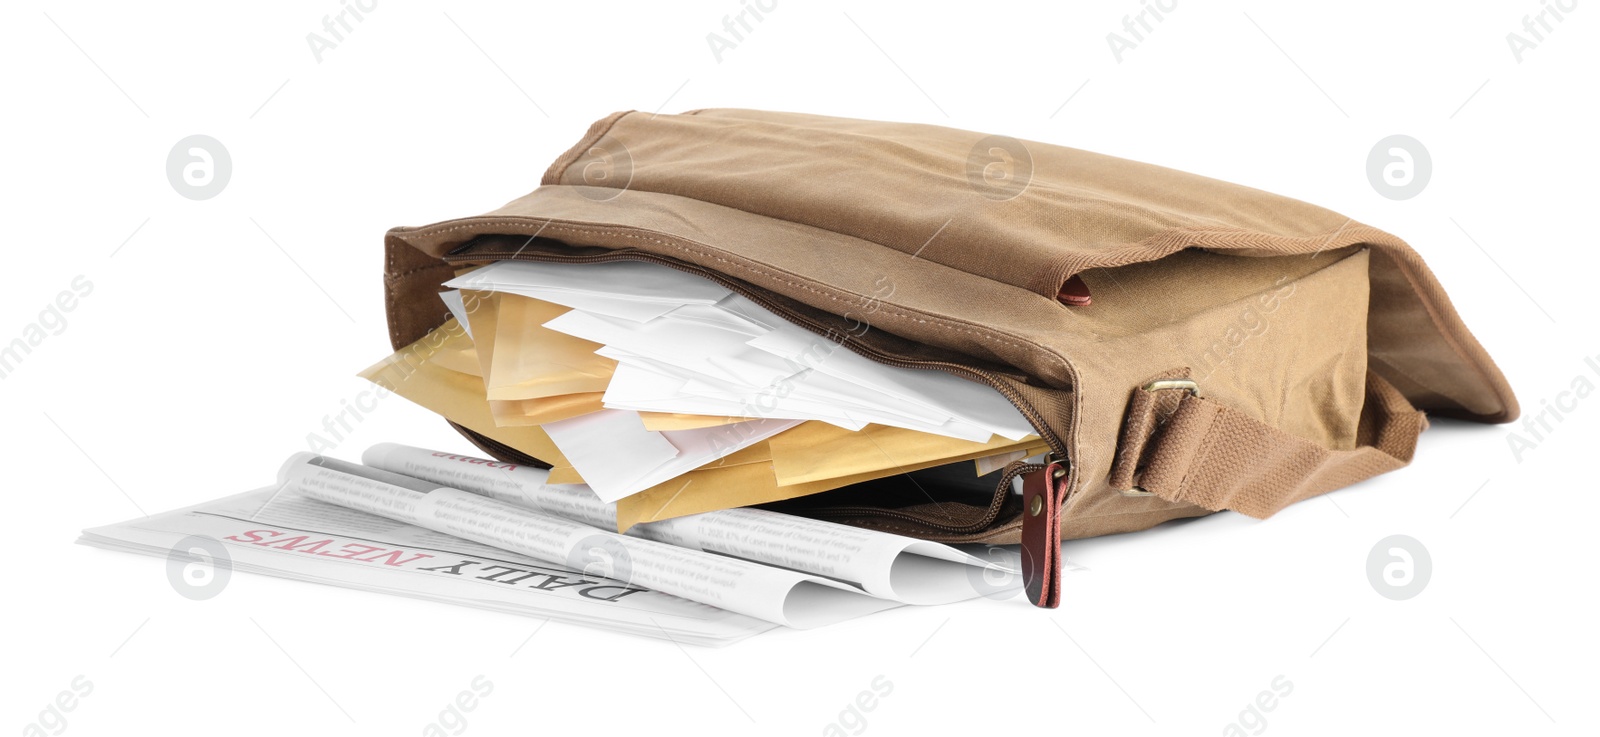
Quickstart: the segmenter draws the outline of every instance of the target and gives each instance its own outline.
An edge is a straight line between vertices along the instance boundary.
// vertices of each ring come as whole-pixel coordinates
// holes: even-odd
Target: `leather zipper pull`
[[[1067,468],[1059,461],[1052,461],[1023,477],[1023,518],[1021,548],[1022,558],[1021,562],[1027,596],[1036,607],[1057,608],[1060,599],[1061,543],[1060,511],[1067,487]]]

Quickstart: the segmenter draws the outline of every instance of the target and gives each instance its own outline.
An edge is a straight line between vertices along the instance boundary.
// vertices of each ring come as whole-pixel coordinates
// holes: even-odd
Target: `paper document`
[[[459,273],[441,297],[456,317],[362,374],[474,433],[553,467],[549,484],[586,484],[602,501],[616,503],[619,532],[636,524],[790,499],[939,465],[972,461],[975,473],[1045,447],[1016,406],[994,388],[946,372],[880,364],[775,313],[712,280],[659,264],[634,261],[576,264],[505,261]]]
[[[567,394],[605,391],[617,363],[594,353],[602,346],[544,328],[542,324],[568,311],[565,307],[516,295],[502,296],[492,308],[496,310],[496,331],[492,339],[497,349],[493,353],[489,373],[485,376],[488,400],[507,400],[545,398]]]
[[[794,628],[818,627],[898,606],[899,602],[872,597],[836,581],[659,542],[622,535],[412,477],[302,452],[289,459],[279,476],[288,491],[557,564],[595,563],[603,566],[605,577]]]
[[[912,604],[941,604],[964,600],[1022,586],[1016,567],[985,560],[942,544],[764,510],[730,509],[638,525],[629,530],[632,536],[796,570],[854,584],[872,595]],[[367,450],[362,461],[371,467],[421,479],[598,528],[615,529],[617,511],[583,486],[547,485],[548,472],[536,468],[382,442]]]
[[[171,512],[85,530],[78,542],[93,547],[210,564],[215,567],[467,606],[701,645],[724,645],[773,628],[771,623],[588,573],[295,494],[273,486]],[[372,602],[372,612],[382,612],[384,602]]]
[[[702,428],[655,432],[647,430],[637,412],[609,409],[543,425],[545,430],[583,478],[604,501],[611,502],[680,476],[699,467],[767,439],[801,423],[794,420],[760,420]]]
[[[486,266],[447,283],[449,287],[521,295],[565,306],[571,310],[542,323],[546,329],[605,346],[596,353],[618,362],[616,373],[605,394],[606,407],[636,411],[822,421],[855,431],[872,423],[986,443],[993,434],[1017,441],[1035,432],[1014,406],[993,389],[942,372],[900,368],[875,363],[797,325],[708,280],[645,261],[574,265],[505,261]],[[640,304],[659,310],[638,312]]]
[[[568,264],[513,261],[500,261],[476,270],[446,284],[451,287],[518,294],[603,314],[607,308],[625,311],[643,305],[664,306],[668,309],[687,304],[713,304],[729,295],[729,290],[707,280],[660,265],[639,261],[622,261],[588,264]]]
[[[471,337],[471,329],[468,316],[469,312],[463,296],[460,290],[449,290],[440,293],[441,300],[445,303],[453,318],[457,320],[467,332],[468,336]]]

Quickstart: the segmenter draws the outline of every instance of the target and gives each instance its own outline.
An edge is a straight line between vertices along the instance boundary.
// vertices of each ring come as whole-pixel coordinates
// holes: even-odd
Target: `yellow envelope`
[[[541,425],[603,410],[602,400],[603,392],[592,392],[522,400],[488,400],[495,422],[502,427]]]
[[[471,339],[460,325],[452,319],[419,340],[361,372],[361,376],[455,423],[535,458],[554,465],[569,466],[569,462],[540,427],[500,427],[496,425],[484,396],[483,381],[476,376],[447,369],[430,359],[439,351],[461,350],[472,345]]]
[[[480,362],[475,347],[469,345],[468,347],[449,350],[439,350],[429,360],[447,369],[475,376],[482,376]]]
[[[864,429],[895,430],[908,434],[874,432],[870,437],[812,420],[763,442],[772,460],[726,464],[715,468],[704,467],[622,499],[617,504],[619,532],[637,524],[710,511],[747,506],[795,498],[902,473],[993,455],[999,450],[1019,448],[1035,454],[1048,448],[1039,437],[983,443],[957,440],[920,432],[870,425]],[[782,464],[810,469],[811,479],[780,484],[777,467]],[[940,450],[920,452],[911,446],[923,441]],[[962,451],[948,457],[937,454],[951,449]],[[804,444],[815,441],[822,444],[812,451]],[[840,453],[837,466],[830,459],[829,453]],[[734,453],[724,461],[739,460]],[[886,465],[886,459],[900,463]],[[791,474],[797,480],[803,474]]]
[[[453,341],[447,345],[442,345],[431,354],[430,360],[450,370],[482,377],[488,365],[478,354],[478,348],[470,338],[463,344],[458,341]],[[462,297],[469,321],[489,320],[486,324],[487,329],[493,330],[494,305],[492,292],[462,291]]]
[[[722,458],[703,465],[699,469],[707,469],[757,463],[771,465],[771,448],[763,441],[739,450]],[[567,466],[557,466],[552,468],[547,483],[558,484],[586,483],[574,468]]]
[[[981,443],[895,427],[869,425],[858,432],[812,420],[769,439],[777,485],[787,486],[881,471],[894,473],[953,462],[971,460],[1007,452],[1045,446],[1042,440],[1032,435],[1016,442],[996,435],[989,442]]]
[[[594,354],[602,345],[551,330],[542,325],[571,310],[566,307],[518,295],[500,294],[495,332],[491,333],[494,349],[486,380],[488,398],[492,400],[532,399],[604,391],[616,367],[616,361]],[[480,336],[474,323],[474,336]]]
[[[646,429],[655,432],[675,430],[701,429],[748,421],[752,418],[698,415],[675,413],[640,411],[638,413]]]
[[[474,349],[480,363],[480,369],[475,375],[482,377],[488,375],[491,367],[494,343],[493,338],[497,328],[499,293],[473,290],[460,290],[471,330],[472,336],[484,336],[484,340],[477,340],[469,336],[468,340],[474,343]]]
[[[813,494],[852,484],[953,462],[990,458],[1012,452],[1040,453],[1046,448],[1038,437],[977,443],[908,430],[871,425],[856,433],[813,420],[618,502],[619,532],[635,524],[715,510],[748,506]],[[476,353],[480,373],[486,365],[492,373],[497,340],[479,341],[478,346],[453,319],[412,344],[362,372],[362,376],[462,426],[554,466],[550,483],[582,483],[582,479],[538,424],[599,410],[603,392],[583,392],[513,400],[487,401],[484,379],[473,374],[469,358]],[[468,318],[476,335],[497,335],[503,295],[476,292]],[[744,419],[651,413],[659,428],[685,429],[730,424]],[[514,417],[527,425],[496,422]]]
[[[546,480],[546,483],[553,484],[579,484],[586,483],[574,468],[569,466],[554,466],[550,469],[550,473]]]
[[[894,474],[899,472],[869,474],[780,487],[776,485],[771,462],[754,462],[714,468],[702,468],[619,500],[617,506],[618,532],[624,532],[636,524],[724,509],[748,506],[818,493],[855,483]]]

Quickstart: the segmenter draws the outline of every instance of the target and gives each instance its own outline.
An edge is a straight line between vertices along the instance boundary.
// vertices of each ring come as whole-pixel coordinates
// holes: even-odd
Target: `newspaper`
[[[943,604],[1010,591],[1022,586],[1015,559],[983,558],[937,543],[758,509],[741,508],[710,512],[637,525],[627,534],[688,549],[704,551],[785,568],[850,583],[870,595],[910,604]],[[584,485],[547,485],[547,470],[383,442],[365,451],[362,461],[369,466],[482,495],[534,511],[606,530],[616,530],[616,506],[603,502]]]
[[[279,476],[288,491],[521,554],[549,563],[591,563],[602,567],[610,578],[775,623],[802,629],[823,626],[898,606],[899,602],[869,596],[844,583],[761,564],[617,534],[412,477],[307,453],[296,454],[285,464]]]
[[[726,645],[773,628],[772,623],[559,565],[288,492],[280,484],[153,516],[85,530],[77,542],[95,547],[162,557],[184,564],[205,562],[220,570],[237,570],[387,594],[437,601],[707,646]]]
[[[777,626],[815,628],[906,604],[938,604],[1010,592],[1020,585],[1016,559],[991,548],[986,558],[946,545],[756,509],[732,509],[638,525],[626,535],[616,533],[616,511],[583,485],[547,485],[545,470],[392,444],[379,444],[366,452],[367,466],[300,452],[283,464],[278,485],[156,516],[83,531],[81,544],[183,560],[213,560],[240,570],[511,612],[703,645],[727,644]]]

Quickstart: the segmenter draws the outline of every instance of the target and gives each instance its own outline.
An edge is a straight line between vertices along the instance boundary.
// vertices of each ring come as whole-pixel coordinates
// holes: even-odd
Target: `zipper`
[[[529,253],[525,249],[470,251],[474,242],[469,241],[443,257],[450,264],[507,260],[581,264],[632,260],[653,263],[708,279],[753,301],[789,321],[825,338],[833,339],[828,328],[775,302],[763,294],[719,273],[672,259],[644,252],[611,253],[588,255],[566,255],[543,252]],[[876,362],[901,368],[938,370],[981,383],[996,390],[1018,409],[1049,447],[1051,462],[1063,467],[1068,461],[1065,446],[1044,420],[1038,410],[996,374],[957,363],[941,361],[912,361],[888,354],[856,341],[842,341],[846,347]],[[821,516],[848,518],[886,518],[910,522],[945,533],[962,534],[978,532],[995,522],[1011,492],[1012,480],[1017,476],[1042,470],[1044,466],[1017,461],[1007,466],[989,507],[976,523],[955,523],[897,510],[871,507],[836,507],[818,511]]]
[[[996,491],[989,507],[976,522],[959,524],[937,519],[929,515],[910,513],[899,510],[865,506],[848,506],[828,507],[819,511],[818,516],[831,519],[844,518],[865,518],[872,519],[885,518],[908,522],[954,534],[963,534],[979,532],[993,524],[998,519],[1008,498],[1012,496],[1012,483],[1015,478],[1043,469],[1043,465],[1014,461],[1006,466],[996,486]]]

